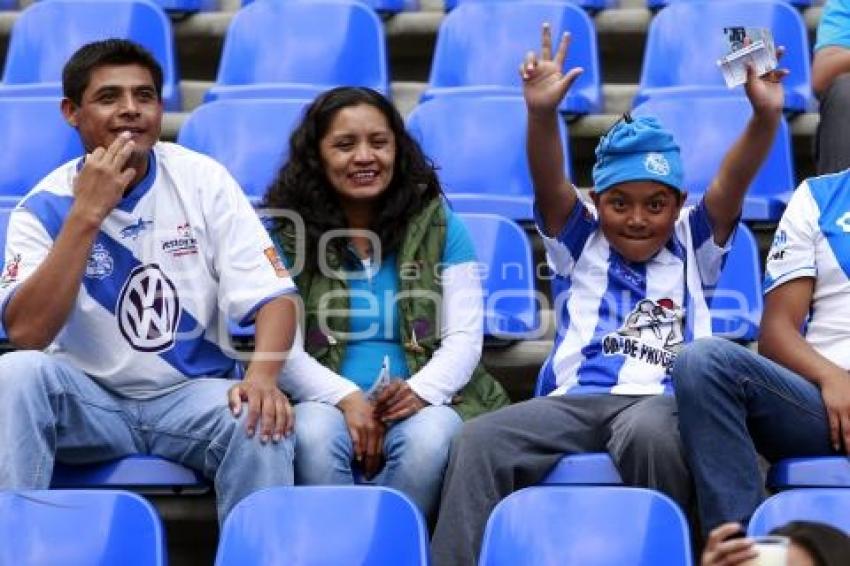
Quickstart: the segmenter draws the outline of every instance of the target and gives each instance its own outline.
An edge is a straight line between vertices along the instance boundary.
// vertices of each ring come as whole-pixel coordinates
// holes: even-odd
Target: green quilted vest
[[[418,214],[409,224],[397,257],[399,280],[399,298],[396,304],[400,314],[403,345],[409,370],[413,374],[426,364],[440,344],[437,307],[440,303],[441,289],[437,264],[441,262],[446,235],[446,216],[441,199],[435,199]],[[327,264],[336,274],[328,277],[314,269],[305,269],[294,277],[304,303],[305,311],[304,347],[306,351],[331,370],[338,371],[345,352],[348,323],[349,303],[342,258],[328,247]],[[510,400],[502,387],[479,362],[469,382],[452,400],[452,406],[464,420],[509,404]],[[292,266],[296,248],[294,226],[288,224],[271,235]],[[328,333],[323,332],[318,323],[320,313],[333,313],[324,317]]]

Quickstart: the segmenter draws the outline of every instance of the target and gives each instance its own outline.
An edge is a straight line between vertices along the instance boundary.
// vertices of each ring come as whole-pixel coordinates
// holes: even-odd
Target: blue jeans
[[[772,462],[783,458],[834,454],[830,442],[827,414],[818,388],[799,375],[743,347],[719,338],[707,338],[696,341],[679,354],[672,371],[679,412],[679,426],[685,452],[695,483],[702,528],[705,533],[725,521],[740,521],[746,523],[762,499],[763,486],[758,464],[757,452]]]
[[[229,411],[226,394],[233,381],[219,378],[195,379],[160,397],[144,400],[123,398],[106,390],[77,368],[42,352],[20,351],[0,356],[0,489],[40,489],[49,487],[55,459],[70,463],[93,463],[137,453],[157,455],[198,470],[215,483],[219,520],[223,521],[230,509],[245,496],[264,487],[293,484],[294,434],[277,443],[261,444],[258,435],[248,439],[243,421],[247,410],[235,419]]]
[[[414,415],[394,424],[387,430],[384,441],[385,466],[370,483],[399,489],[413,500],[426,518],[433,517],[438,503],[443,476],[448,459],[451,440],[463,422],[457,413],[448,406],[427,406]],[[295,467],[296,483],[310,485],[354,484],[354,477],[352,468],[353,450],[351,439],[342,412],[334,406],[314,401],[296,404],[296,452]]]

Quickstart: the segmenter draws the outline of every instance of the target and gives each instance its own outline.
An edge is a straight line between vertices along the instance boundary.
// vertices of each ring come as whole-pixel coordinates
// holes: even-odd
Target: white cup
[[[788,537],[771,535],[767,536],[754,537],[755,543],[755,547],[758,552],[758,556],[741,566],[787,566],[789,541]]]

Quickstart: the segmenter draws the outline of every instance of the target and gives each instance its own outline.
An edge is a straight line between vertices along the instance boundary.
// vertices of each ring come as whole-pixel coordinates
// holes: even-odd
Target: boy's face
[[[129,131],[135,144],[134,157],[147,160],[147,154],[159,138],[163,111],[150,71],[138,64],[122,65],[104,65],[92,69],[89,83],[82,95],[79,107],[67,98],[62,100],[63,113],[70,124],[77,129],[87,152],[91,152],[98,147],[108,148],[122,131]]]
[[[600,194],[591,191],[591,196],[597,208],[601,230],[613,248],[627,260],[633,262],[644,262],[653,257],[666,243],[670,237],[682,206],[686,199],[686,194],[677,192],[664,184],[652,181],[631,181],[617,184]]]

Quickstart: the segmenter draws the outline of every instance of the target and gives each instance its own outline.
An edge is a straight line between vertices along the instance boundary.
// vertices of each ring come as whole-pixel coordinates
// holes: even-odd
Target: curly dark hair
[[[401,115],[385,97],[372,89],[359,87],[338,87],[321,94],[307,108],[301,122],[291,135],[289,143],[289,156],[265,194],[263,207],[288,209],[301,215],[306,229],[306,252],[305,265],[308,269],[317,266],[316,252],[320,237],[329,230],[348,228],[348,223],[335,190],[328,180],[320,153],[320,143],[338,112],[345,108],[364,104],[376,108],[386,119],[395,139],[396,151],[393,177],[388,188],[380,197],[370,229],[379,236],[384,254],[397,250],[402,240],[409,220],[435,198],[442,198],[442,192],[433,164],[424,154],[419,145],[406,130]],[[337,239],[331,242],[341,254],[344,243]],[[285,220],[272,227],[280,230]]]

